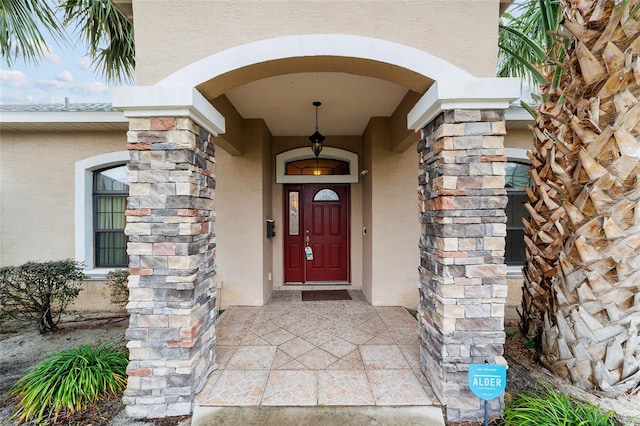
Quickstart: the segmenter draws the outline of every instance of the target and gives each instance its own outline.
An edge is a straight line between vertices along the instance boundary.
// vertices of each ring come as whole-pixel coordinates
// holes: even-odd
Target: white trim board
[[[93,204],[92,200],[93,184],[93,172],[100,169],[127,164],[130,159],[129,151],[118,151],[86,158],[75,163],[75,205],[74,210],[75,232],[75,260],[85,265],[85,274],[92,278],[103,278],[111,269],[95,269],[93,253]]]
[[[188,117],[215,136],[225,132],[225,119],[195,87],[181,85],[172,87],[148,86],[118,87],[112,90],[113,107],[122,111],[124,116],[128,118],[135,117]]]
[[[519,98],[520,94],[520,80],[516,78],[472,78],[464,79],[447,78],[437,81],[429,88],[425,94],[416,104],[407,115],[407,127],[417,132],[423,128],[443,111],[457,109],[508,109],[510,103]]]

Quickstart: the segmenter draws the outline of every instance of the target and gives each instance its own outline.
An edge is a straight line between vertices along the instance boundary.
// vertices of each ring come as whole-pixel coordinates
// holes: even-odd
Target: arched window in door
[[[314,196],[313,201],[340,201],[339,195],[334,191],[330,189],[320,189]]]

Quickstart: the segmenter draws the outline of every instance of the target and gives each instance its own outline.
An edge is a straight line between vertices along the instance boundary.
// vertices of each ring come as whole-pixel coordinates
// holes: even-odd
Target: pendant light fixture
[[[321,106],[321,102],[317,101],[313,101],[313,105],[315,108],[315,131],[309,138],[311,145],[312,150],[316,158],[316,162],[317,162],[319,155],[322,150],[322,143],[326,138],[319,132],[318,127],[318,107]]]

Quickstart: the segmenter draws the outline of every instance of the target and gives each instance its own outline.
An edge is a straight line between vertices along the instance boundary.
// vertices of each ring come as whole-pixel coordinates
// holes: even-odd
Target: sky
[[[64,103],[65,97],[69,98],[70,103],[111,103],[110,87],[92,67],[89,57],[85,55],[87,50],[86,45],[81,44],[71,45],[59,44],[46,34],[48,52],[39,64],[26,63],[22,58],[16,59],[10,69],[3,57],[0,61],[0,105],[20,104]],[[70,40],[76,38],[72,36]]]

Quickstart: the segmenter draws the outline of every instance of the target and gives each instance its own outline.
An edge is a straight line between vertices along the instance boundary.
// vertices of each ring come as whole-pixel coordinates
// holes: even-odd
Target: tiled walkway
[[[371,307],[360,291],[349,291],[353,300],[341,301],[301,302],[301,291],[274,291],[270,302],[263,307],[230,307],[217,322],[217,362],[219,369],[211,374],[203,391],[198,395],[195,404],[202,406],[351,406],[432,405],[437,402],[431,389],[419,372],[418,322],[401,307]]]

